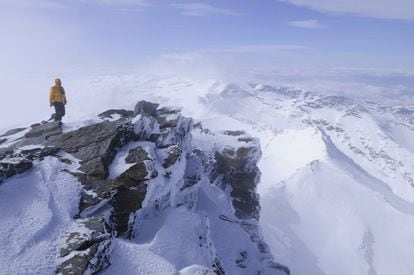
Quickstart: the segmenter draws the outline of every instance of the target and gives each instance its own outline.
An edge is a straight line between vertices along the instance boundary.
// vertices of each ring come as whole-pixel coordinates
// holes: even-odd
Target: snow
[[[74,177],[61,171],[68,167],[55,158],[48,157],[27,173],[13,177],[2,184],[0,191],[0,214],[1,218],[0,227],[0,269],[3,274],[50,274],[56,271],[59,239],[73,221],[72,217],[76,213],[79,202],[80,185]]]
[[[111,260],[112,264],[101,273],[104,274],[125,274],[148,275],[157,275],[161,274],[170,275],[174,275],[178,272],[173,265],[161,257],[147,249],[138,246],[125,240],[115,239],[111,256]]]
[[[262,197],[262,223],[265,236],[270,236],[276,234],[282,234],[285,239],[268,239],[270,247],[279,247],[279,253],[285,251],[285,255],[280,254],[280,260],[288,264],[294,274],[304,274],[311,270],[313,274],[411,274],[414,266],[409,259],[414,250],[413,246],[407,246],[406,242],[412,243],[414,239],[411,229],[414,224],[414,218],[412,214],[402,213],[386,202],[383,196],[357,181],[354,175],[347,173],[335,165],[322,161],[316,161],[299,171],[290,179],[267,195]]]

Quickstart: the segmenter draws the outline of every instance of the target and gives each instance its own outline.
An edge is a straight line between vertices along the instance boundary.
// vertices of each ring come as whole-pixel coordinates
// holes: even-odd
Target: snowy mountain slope
[[[414,107],[388,106],[349,98],[312,93],[300,90],[257,84],[245,84],[233,85],[213,80],[193,80],[178,78],[158,78],[130,76],[110,76],[72,81],[72,85],[66,87],[70,101],[64,133],[97,121],[95,116],[100,110],[111,108],[122,108],[131,109],[137,98],[160,102],[166,105],[181,106],[183,114],[202,122],[203,127],[214,132],[244,130],[259,139],[262,150],[262,156],[258,164],[261,171],[261,179],[258,188],[261,206],[260,219],[264,240],[268,244],[275,259],[289,267],[294,274],[413,274],[414,270],[409,259],[414,245],[414,236],[411,232],[414,212],[413,206],[414,140]],[[156,263],[169,269],[174,257],[162,254],[160,258],[150,256],[159,248],[147,245],[158,238],[155,234],[137,236],[137,242],[114,242],[114,258],[124,254],[130,255],[134,249],[148,259],[148,268],[155,268]],[[216,200],[224,195],[205,198],[205,185],[200,184],[197,208],[208,209],[210,226],[221,227],[222,219],[215,221],[210,214],[226,206]],[[225,142],[206,135],[200,141],[195,131],[194,142],[206,151]],[[182,273],[200,269],[203,263],[195,261],[192,266],[182,268],[184,264],[174,268]],[[164,223],[165,219],[150,217],[150,224]],[[209,239],[221,244],[220,235],[210,234]],[[216,253],[228,254],[227,250],[216,245]],[[176,218],[180,220],[180,213],[172,213]],[[210,195],[217,191],[209,190]]]

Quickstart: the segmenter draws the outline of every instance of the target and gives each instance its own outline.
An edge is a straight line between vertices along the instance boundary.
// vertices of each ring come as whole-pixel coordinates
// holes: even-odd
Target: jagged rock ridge
[[[203,267],[204,273],[227,274],[289,274],[289,269],[275,262],[261,235],[258,224],[260,208],[256,187],[260,179],[260,172],[256,165],[261,155],[258,141],[240,130],[214,133],[198,124],[194,127],[192,120],[182,116],[179,109],[163,107],[146,101],[139,101],[134,111],[122,110],[109,110],[98,115],[103,121],[64,133],[56,123],[32,125],[30,129],[17,129],[4,134],[5,138],[20,133],[24,134],[18,138],[5,141],[8,146],[0,149],[0,179],[8,185],[8,178],[28,171],[49,157],[56,158],[66,166],[58,173],[66,173],[77,179],[81,185],[78,210],[71,224],[60,238],[59,259],[55,270],[62,274],[72,274],[105,272],[117,267],[116,256],[112,257],[112,249],[116,253],[125,238],[141,249],[143,235],[148,234],[146,228],[155,222],[162,223],[151,243],[150,251],[155,251],[170,262],[177,271]],[[176,240],[164,238],[161,246],[159,239],[169,225],[168,216],[177,217],[177,227],[183,231],[188,229],[186,224],[179,224],[179,218],[186,220],[194,228],[187,233],[188,237],[195,236],[197,241],[183,244],[179,235]],[[193,252],[199,256],[177,255],[179,261],[174,261],[170,255],[166,244],[185,245],[192,247],[192,243],[197,244]],[[228,239],[228,243],[222,243],[223,238]]]

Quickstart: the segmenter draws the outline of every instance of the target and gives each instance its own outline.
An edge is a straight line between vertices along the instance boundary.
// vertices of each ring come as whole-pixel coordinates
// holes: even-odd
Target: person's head
[[[61,84],[62,84],[60,79],[58,78],[57,77],[54,81],[56,86],[61,86]]]

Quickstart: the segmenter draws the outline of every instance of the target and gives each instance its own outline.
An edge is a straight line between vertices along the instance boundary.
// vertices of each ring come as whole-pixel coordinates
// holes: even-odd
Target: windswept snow
[[[79,201],[80,185],[74,177],[67,173],[60,172],[68,166],[53,158],[48,156],[45,160],[35,165],[34,169],[24,174],[13,177],[2,184],[0,190],[0,214],[1,218],[0,227],[0,273],[5,274],[52,274],[56,270],[58,255],[58,246],[61,236],[73,222],[72,216],[77,212]]]

